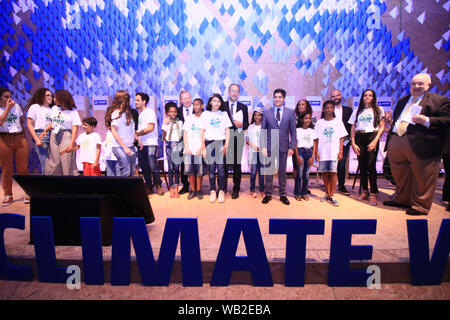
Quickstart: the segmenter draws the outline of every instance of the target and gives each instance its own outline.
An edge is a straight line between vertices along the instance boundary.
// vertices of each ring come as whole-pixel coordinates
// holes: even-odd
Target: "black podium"
[[[80,217],[100,217],[103,245],[111,245],[112,239],[112,222],[114,217],[143,217],[147,225],[155,220],[149,200],[144,188],[142,177],[105,177],[63,176],[21,175],[13,175],[16,181],[31,198],[30,207],[30,218],[34,216],[50,216],[52,220],[55,245],[81,245],[80,226]],[[30,243],[33,243],[32,233],[30,229]]]

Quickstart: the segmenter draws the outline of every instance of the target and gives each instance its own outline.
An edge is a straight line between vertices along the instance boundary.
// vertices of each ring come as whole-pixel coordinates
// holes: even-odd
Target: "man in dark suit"
[[[428,74],[418,74],[411,79],[410,94],[403,97],[398,101],[393,113],[393,125],[389,133],[387,142],[388,146],[387,152],[393,175],[396,183],[396,195],[391,201],[385,201],[384,205],[407,208],[406,215],[426,215],[430,210],[434,196],[439,170],[440,161],[444,145],[445,132],[450,124],[450,100],[446,97],[434,93],[428,92],[431,84],[431,79]]]
[[[342,103],[343,97],[341,91],[336,89],[331,92],[331,99],[335,105],[335,117],[342,121],[349,135],[345,138],[343,146],[343,157],[338,163],[337,171],[338,181],[338,188],[339,192],[345,195],[351,195],[348,191],[345,186],[346,174],[346,165],[350,147],[350,134],[352,125],[348,123],[352,113],[352,108],[347,106],[343,106]]]
[[[180,93],[179,97],[180,107],[178,107],[178,118],[184,123],[186,118],[193,113],[192,100],[190,92],[186,90],[181,90]],[[184,162],[182,162],[180,167],[181,175],[181,181],[183,185],[182,189],[179,192],[179,194],[189,193],[189,187],[188,176],[184,174]]]
[[[248,115],[248,109],[246,105],[238,102],[240,91],[239,85],[235,84],[231,84],[229,87],[229,100],[226,102],[224,107],[233,125],[230,132],[230,143],[227,152],[227,172],[232,166],[233,172],[233,186],[232,199],[237,199],[239,196],[240,186],[242,173],[241,172],[241,163],[245,139],[245,135],[244,131],[248,128],[249,124]]]
[[[286,92],[282,89],[276,89],[274,92],[274,97],[273,101],[274,105],[271,109],[264,108],[261,129],[261,148],[263,156],[270,157],[268,162],[265,166],[262,171],[264,175],[264,190],[265,196],[261,202],[265,204],[272,200],[273,176],[278,168],[279,191],[280,199],[283,204],[287,205],[291,204],[286,196],[286,174],[287,158],[293,155],[294,151],[297,146],[296,127],[296,119],[294,110],[284,107]],[[265,129],[266,135],[263,133]]]

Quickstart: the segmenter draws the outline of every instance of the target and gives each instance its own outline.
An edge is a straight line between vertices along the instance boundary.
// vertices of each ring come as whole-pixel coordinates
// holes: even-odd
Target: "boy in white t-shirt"
[[[97,120],[93,117],[87,117],[82,119],[82,126],[85,131],[77,138],[76,143],[76,150],[80,149],[79,154],[80,159],[83,164],[83,176],[101,176],[99,161],[100,154],[102,141],[100,135],[94,131],[97,124]]]
[[[337,182],[337,166],[338,162],[343,156],[343,144],[344,138],[348,135],[343,123],[334,117],[334,103],[330,100],[326,100],[323,105],[324,118],[316,122],[315,129],[317,138],[314,141],[316,151],[316,159],[319,163],[319,172],[322,172],[326,194],[321,199],[321,201],[329,201],[333,206],[338,206],[339,202],[333,198]]]

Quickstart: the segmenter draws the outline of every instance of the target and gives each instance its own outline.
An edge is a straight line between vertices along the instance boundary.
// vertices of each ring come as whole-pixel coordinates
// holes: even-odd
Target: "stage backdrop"
[[[240,83],[242,95],[252,97],[252,106],[271,105],[273,89],[280,87],[285,88],[293,105],[298,99],[310,96],[328,98],[332,89],[339,88],[350,106],[350,97],[359,96],[364,89],[371,88],[380,96],[391,98],[394,102],[408,91],[410,78],[418,72],[427,72],[433,77],[431,91],[449,96],[449,16],[450,1],[442,0],[343,1],[333,0],[140,0],[75,0],[67,1],[45,0],[2,0],[0,4],[1,52],[0,85],[11,89],[16,100],[24,107],[35,89],[43,86],[54,90],[63,88],[91,102],[94,96],[113,96],[118,89],[126,89],[132,94],[140,90],[156,98],[155,106],[161,113],[164,96],[177,95],[181,89],[188,89],[194,97],[201,97],[206,101],[212,92],[225,94],[230,83]],[[90,114],[89,105],[80,108]]]

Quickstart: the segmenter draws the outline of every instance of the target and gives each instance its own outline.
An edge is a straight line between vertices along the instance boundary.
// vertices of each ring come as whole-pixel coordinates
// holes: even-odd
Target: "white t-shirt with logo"
[[[99,134],[95,132],[88,134],[84,131],[76,140],[76,144],[80,146],[79,153],[79,159],[82,163],[86,162],[89,163],[94,163],[96,158],[97,146],[102,144],[101,138]]]
[[[372,108],[365,108],[358,116],[358,120],[356,123],[355,130],[363,130],[368,133],[368,132],[372,132],[378,130],[379,126],[375,127],[373,126],[374,122],[374,114]],[[356,119],[357,108],[355,108],[348,122],[348,123],[353,125],[355,123]],[[385,114],[383,108],[378,107],[380,112],[379,119],[380,120],[385,117]]]
[[[23,114],[21,107],[17,104],[15,104],[10,110],[5,121],[4,121],[3,125],[0,126],[0,132],[9,133],[17,133],[22,132],[22,128],[20,122],[20,118]],[[5,112],[6,108],[0,107],[0,115],[1,115]]]
[[[248,141],[254,145],[260,147],[260,139],[261,129],[261,125],[257,125],[254,123],[248,127],[247,134]],[[251,157],[252,153],[257,152],[253,147],[249,146],[249,157],[247,158],[251,159]]]
[[[348,134],[342,121],[336,118],[328,121],[324,119],[318,120],[315,126],[315,132],[318,139],[318,152],[320,157],[320,161],[336,161],[339,153],[340,145],[340,138],[347,136]]]
[[[132,147],[134,142],[135,126],[133,119],[131,118],[130,124],[127,126],[126,112],[123,112],[119,118],[120,111],[118,109],[112,112],[111,119],[112,119],[111,126],[117,127],[117,132],[124,144],[128,147]],[[111,147],[122,147],[115,138]]]
[[[110,129],[106,133],[106,137],[104,142],[102,144],[102,155],[104,158],[104,160],[117,160],[117,159],[112,152],[112,145],[115,140]]]
[[[304,148],[309,149],[313,148],[314,141],[317,137],[315,130],[311,128],[307,128],[305,129],[300,127],[296,129],[297,133],[297,148]]]
[[[198,153],[201,148],[202,144],[201,137],[201,129],[202,121],[201,116],[198,117],[194,114],[192,114],[186,118],[183,127],[183,131],[187,131],[188,144],[189,150],[194,154]]]
[[[38,104],[35,104],[31,105],[27,113],[27,118],[33,119],[34,123],[34,129],[37,130],[42,130],[46,128],[52,121],[51,114],[52,109],[49,107],[42,106]]]
[[[154,145],[158,145],[158,121],[155,113],[152,109],[148,108],[144,109],[139,115],[138,122],[138,129],[139,131],[143,130],[147,128],[148,124],[153,123],[154,127],[153,131],[140,137],[143,145],[146,146]]]
[[[170,137],[169,135],[170,131],[171,123],[167,124],[165,122],[162,126],[162,130],[166,132],[166,141],[178,142],[178,141],[182,140],[183,134],[182,132],[183,128],[183,123],[180,119],[177,123],[178,125],[178,131],[177,129],[177,125],[174,123],[172,126],[172,131]]]
[[[63,110],[58,106],[54,106],[51,110],[52,127],[53,133],[57,133],[61,130],[71,130],[73,125],[82,125],[80,117],[76,110]]]
[[[204,111],[201,116],[202,121],[202,125],[201,129],[205,129],[205,140],[211,141],[214,140],[225,140],[226,136],[226,128],[232,127],[232,124],[226,112],[218,111],[214,112],[210,111]]]

